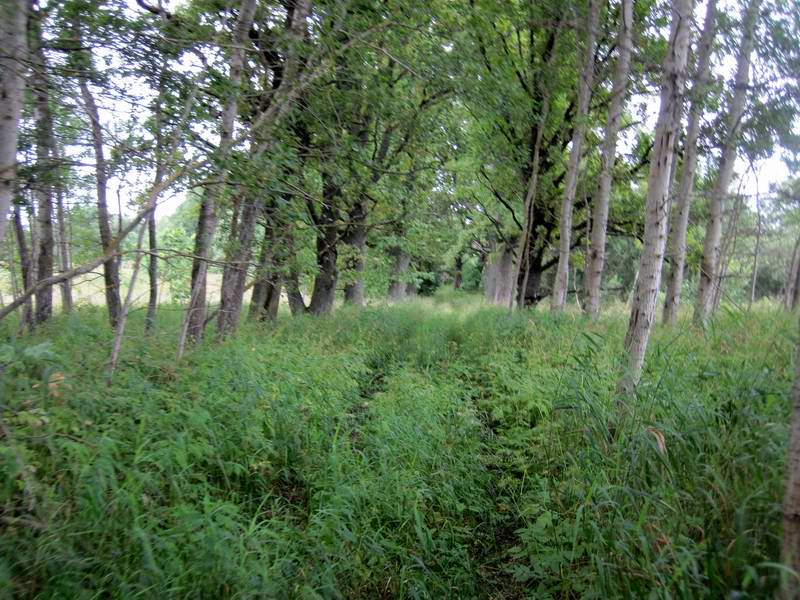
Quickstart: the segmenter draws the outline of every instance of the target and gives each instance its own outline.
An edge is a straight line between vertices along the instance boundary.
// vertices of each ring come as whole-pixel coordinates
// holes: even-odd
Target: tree
[[[686,242],[691,204],[694,191],[694,184],[698,154],[697,144],[700,131],[700,122],[705,105],[713,43],[716,29],[716,0],[708,0],[702,33],[698,45],[696,70],[691,95],[691,104],[683,149],[683,162],[671,229],[670,266],[663,316],[664,324],[673,325],[677,318],[683,282],[686,256]]]
[[[23,100],[24,84],[23,66],[27,51],[26,34],[28,9],[27,0],[12,0],[0,4],[0,101],[0,167],[0,245],[3,241],[12,197],[14,192],[18,131]]]
[[[565,180],[563,201],[561,205],[559,233],[559,257],[551,301],[551,310],[557,312],[563,310],[567,295],[569,272],[569,264],[571,249],[572,212],[577,186],[590,101],[594,75],[596,33],[600,8],[597,0],[589,0],[585,42],[585,55],[583,67],[578,80],[578,98],[569,159]]]
[[[628,360],[627,369],[620,382],[620,389],[629,393],[638,384],[641,374],[646,350],[655,315],[667,234],[668,210],[668,191],[676,138],[678,131],[689,48],[693,7],[693,0],[678,0],[672,4],[672,18],[666,54],[664,61],[659,114],[657,120],[647,188],[644,241],[634,293],[625,344]]]
[[[76,17],[73,30],[76,42],[76,49],[71,54],[85,111],[90,123],[91,141],[94,154],[97,209],[98,224],[102,249],[105,254],[111,254],[113,238],[109,215],[107,196],[108,190],[108,166],[106,160],[104,146],[104,136],[98,107],[89,85],[92,67],[92,58],[90,53],[83,48],[80,18]],[[104,289],[109,321],[112,327],[116,327],[120,314],[121,307],[119,269],[119,260],[114,256],[110,256],[103,264]]]
[[[36,278],[40,281],[47,280],[52,276],[54,267],[54,231],[53,227],[54,205],[58,175],[56,160],[57,155],[50,95],[50,84],[47,64],[42,47],[43,43],[41,29],[41,12],[33,12],[30,21],[30,50],[32,71],[30,88],[35,95],[36,151],[38,170],[35,184],[38,201],[38,244]],[[52,286],[44,286],[36,294],[35,323],[43,323],[53,315],[53,295]]]
[[[618,53],[612,87],[612,96],[606,123],[601,158],[601,167],[592,217],[591,240],[588,266],[586,272],[586,295],[585,312],[595,318],[600,312],[602,274],[604,269],[609,206],[616,152],[617,139],[628,86],[633,29],[633,0],[622,0],[620,5],[619,28],[617,39]]]
[[[696,324],[705,324],[713,309],[713,301],[716,289],[719,285],[720,249],[722,230],[723,207],[733,176],[740,128],[746,105],[750,75],[751,55],[753,50],[755,30],[759,14],[761,0],[750,0],[746,8],[742,24],[742,37],[740,42],[733,91],[727,111],[726,129],[724,134],[722,150],[717,173],[709,200],[708,216],[699,281],[698,295],[693,318]]]
[[[235,118],[237,114],[241,80],[244,65],[245,47],[252,22],[255,14],[256,4],[255,0],[241,0],[229,57],[228,90],[223,107],[220,123],[220,138],[216,157],[217,167],[214,174],[217,180],[208,187],[202,201],[197,225],[189,300],[179,338],[178,349],[178,357],[182,355],[187,338],[196,340],[201,337],[205,326],[206,308],[206,293],[208,262],[211,256],[211,250],[219,219],[217,203],[225,187],[227,161],[233,144]]]

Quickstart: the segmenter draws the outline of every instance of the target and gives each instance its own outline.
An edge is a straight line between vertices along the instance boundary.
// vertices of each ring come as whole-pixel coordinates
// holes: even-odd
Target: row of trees
[[[633,287],[631,318],[626,344],[631,360],[623,388],[637,382],[667,263],[664,322],[675,324],[687,275],[698,282],[694,321],[704,324],[718,304],[736,247],[729,242],[753,214],[757,219],[750,299],[756,295],[762,239],[781,228],[794,212],[791,184],[753,204],[732,190],[737,165],[796,149],[797,52],[791,2],[756,0],[724,9],[707,0],[701,24],[693,2],[580,1],[571,3],[374,1],[370,0],[196,1],[181,4],[19,0],[3,3],[0,231],[14,290],[0,317],[21,307],[24,325],[44,322],[52,316],[54,288],[59,287],[62,310],[70,310],[75,279],[100,267],[109,321],[121,340],[139,272],[146,262],[149,283],[147,328],[155,327],[160,281],[175,261],[190,261],[178,354],[212,325],[220,337],[235,330],[249,289],[251,319],[274,318],[283,293],[293,313],[327,314],[340,290],[345,303],[363,305],[376,255],[383,287],[393,301],[444,275],[459,285],[469,270],[478,270],[487,300],[512,307],[530,305],[549,295],[552,312],[562,311],[572,293],[590,317],[599,315],[604,287]],[[189,198],[182,210],[191,247],[173,248],[157,230],[155,208],[170,190],[182,190]],[[699,230],[704,237],[698,268],[687,273],[687,250]],[[793,305],[800,260],[796,247],[784,293]],[[113,185],[127,197],[114,209],[109,200]],[[640,254],[638,270],[629,268],[634,254]],[[658,113],[649,104],[660,93]],[[219,278],[219,298],[210,296]],[[87,215],[96,222],[86,234]]]
[[[62,311],[72,310],[75,283],[100,267],[109,322],[116,332],[110,367],[113,374],[140,272],[147,265],[147,331],[155,329],[162,283],[183,290],[184,314],[177,355],[212,329],[221,337],[236,329],[249,292],[249,319],[273,319],[284,294],[293,313],[329,314],[339,292],[345,303],[361,306],[377,287],[393,301],[449,278],[455,287],[480,284],[487,300],[514,309],[549,298],[552,312],[563,311],[571,293],[592,319],[601,312],[603,293],[631,290],[631,315],[625,344],[630,362],[619,387],[633,390],[639,379],[667,265],[663,322],[675,324],[688,279],[697,289],[693,320],[704,325],[726,292],[743,291],[749,304],[760,294],[782,293],[790,309],[800,293],[800,245],[796,181],[754,199],[736,192],[737,168],[779,154],[795,157],[800,61],[796,7],[791,0],[746,0],[739,6],[707,0],[701,12],[692,0],[533,2],[525,0],[192,0],[173,7],[164,1],[7,0],[0,7],[0,236],[12,297],[0,311],[1,319],[20,309],[24,328],[50,320],[57,287]],[[156,222],[156,207],[173,192],[188,198],[169,222]],[[730,285],[736,272],[747,281]]]

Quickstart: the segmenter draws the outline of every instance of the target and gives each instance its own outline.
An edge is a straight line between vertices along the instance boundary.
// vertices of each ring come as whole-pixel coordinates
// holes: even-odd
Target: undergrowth
[[[793,336],[790,318],[765,305],[748,314],[724,311],[705,333],[685,325],[656,332],[636,399],[620,399],[615,393],[625,320],[620,310],[593,324],[574,314],[554,319],[539,311],[513,315],[455,297],[355,312],[342,309],[332,318],[282,318],[275,324],[243,326],[240,334],[220,344],[205,343],[176,364],[173,350],[180,313],[163,310],[157,336],[144,337],[140,315],[133,315],[118,374],[107,386],[105,368],[111,335],[100,311],[86,308],[23,339],[10,336],[0,349],[3,443],[0,447],[0,590],[8,598],[182,597],[273,598],[526,598],[767,597],[777,587],[781,487],[789,406]]]

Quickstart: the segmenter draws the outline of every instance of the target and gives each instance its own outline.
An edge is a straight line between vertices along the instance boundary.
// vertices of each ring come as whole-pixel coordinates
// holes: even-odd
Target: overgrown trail
[[[4,349],[3,418],[14,435],[2,451],[0,581],[16,597],[138,596],[269,598],[451,598],[722,597],[735,591],[750,597],[769,595],[776,586],[780,496],[791,362],[789,319],[765,308],[750,315],[724,314],[705,338],[688,329],[658,334],[638,399],[620,412],[613,392],[625,318],[612,316],[594,326],[568,314],[556,320],[539,313],[508,315],[476,305],[418,302],[406,306],[337,313],[335,319],[289,318],[194,351],[178,366],[172,361],[175,322],[162,340],[131,340],[112,388],[104,386],[103,314],[85,311],[58,325],[50,346],[35,346],[33,339]]]

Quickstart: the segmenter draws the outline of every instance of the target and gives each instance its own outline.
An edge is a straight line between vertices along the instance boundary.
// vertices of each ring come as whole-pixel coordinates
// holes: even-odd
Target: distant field
[[[102,268],[94,272],[72,280],[73,297],[75,304],[94,305],[101,305],[105,304]],[[149,291],[147,275],[144,265],[138,275],[135,287],[134,297],[134,304],[139,305],[147,303]],[[209,302],[218,302],[221,282],[221,273],[210,271],[208,277],[208,286]],[[4,302],[13,297],[13,286],[8,272],[4,269],[0,274],[0,293]],[[120,273],[122,288],[121,293],[124,297],[128,290],[133,268],[131,263],[123,263]],[[159,303],[169,303],[173,301],[171,286],[160,281],[159,290]],[[59,290],[54,289],[54,304],[56,308],[60,307],[61,301]],[[188,279],[183,284],[187,289],[189,285]]]

